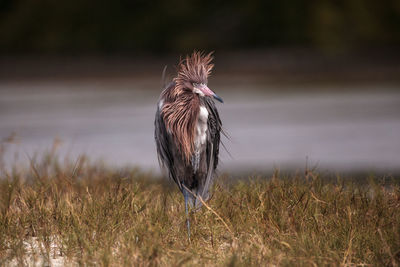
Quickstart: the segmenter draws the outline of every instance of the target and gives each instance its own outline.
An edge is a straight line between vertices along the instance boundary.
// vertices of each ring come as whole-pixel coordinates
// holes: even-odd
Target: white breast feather
[[[200,157],[201,151],[202,153],[201,149],[206,142],[207,137],[207,133],[208,125],[207,127],[208,115],[209,115],[208,111],[204,106],[200,106],[200,109],[198,119],[196,126],[195,147],[194,155],[193,156],[192,160],[192,164],[194,168],[194,172],[198,171],[199,165]]]

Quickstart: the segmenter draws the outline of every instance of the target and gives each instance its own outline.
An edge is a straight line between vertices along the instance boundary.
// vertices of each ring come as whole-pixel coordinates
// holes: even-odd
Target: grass
[[[29,169],[15,167],[11,170],[1,169],[0,186],[0,265],[53,265],[148,266],[215,265],[240,266],[277,265],[284,266],[359,265],[400,266],[400,186],[395,180],[380,178],[365,178],[363,184],[346,179],[328,179],[314,172],[303,174],[281,175],[277,172],[271,177],[252,177],[231,182],[228,175],[221,176],[215,186],[213,198],[199,211],[191,214],[192,230],[191,242],[188,241],[185,224],[183,197],[174,186],[165,181],[134,169],[112,169],[99,164],[89,162],[83,157],[76,162],[60,162],[50,154],[39,161],[33,160]]]

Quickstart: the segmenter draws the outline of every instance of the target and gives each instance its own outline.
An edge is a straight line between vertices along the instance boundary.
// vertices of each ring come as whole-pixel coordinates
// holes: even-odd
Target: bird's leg
[[[185,205],[186,222],[188,234],[189,243],[190,241],[190,225],[188,209],[188,205],[189,191],[188,193],[187,189],[185,189],[183,190]]]

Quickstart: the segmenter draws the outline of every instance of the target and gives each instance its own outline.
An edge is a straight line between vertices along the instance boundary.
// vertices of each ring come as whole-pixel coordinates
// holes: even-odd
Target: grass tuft
[[[99,164],[91,164],[84,156],[75,162],[59,162],[56,157],[47,156],[38,162],[33,158],[29,170],[15,167],[11,170],[1,169],[0,186],[0,265],[102,265],[106,266],[145,265],[179,266],[184,265],[224,265],[231,266],[254,265],[271,265],[304,266],[315,265],[367,265],[400,266],[400,186],[395,180],[370,178],[361,183],[339,178],[332,181],[312,172],[305,175],[282,176],[277,172],[271,177],[254,177],[229,183],[229,176],[222,177],[216,185],[212,199],[199,211],[191,214],[192,235],[190,244],[186,233],[183,198],[176,188],[165,181],[135,169],[111,169]]]

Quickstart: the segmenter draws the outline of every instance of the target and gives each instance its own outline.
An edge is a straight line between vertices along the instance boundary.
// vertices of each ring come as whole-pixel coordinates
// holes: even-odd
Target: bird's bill
[[[223,99],[217,95],[210,89],[209,89],[207,85],[201,84],[198,89],[202,91],[205,96],[209,96],[212,97],[222,103],[223,103]]]
[[[219,101],[219,102],[223,103],[223,99],[214,93],[213,96],[213,98]]]

